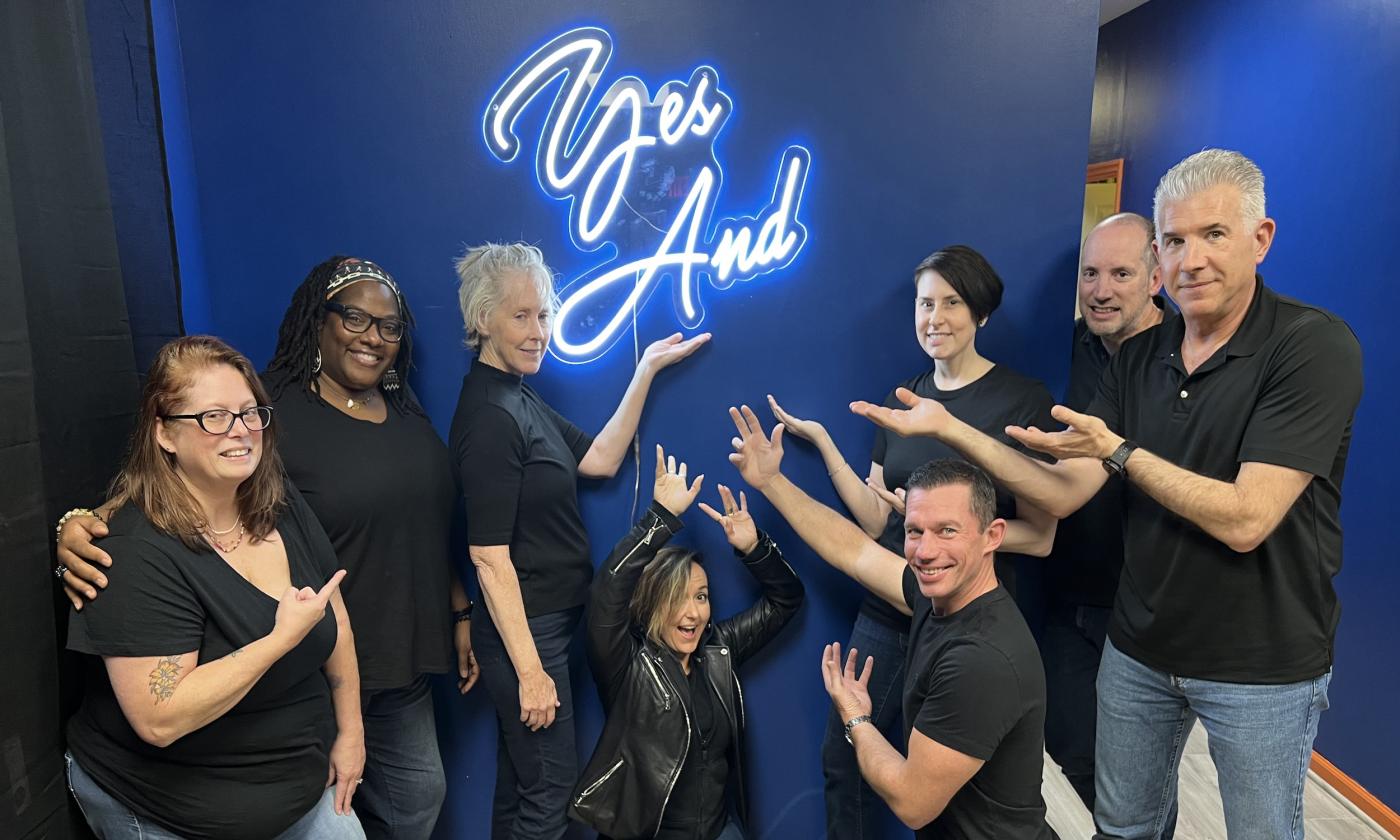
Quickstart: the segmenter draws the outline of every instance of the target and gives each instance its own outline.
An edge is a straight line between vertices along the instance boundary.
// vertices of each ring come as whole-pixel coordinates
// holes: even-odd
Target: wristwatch
[[[848,721],[844,724],[845,738],[849,744],[854,745],[851,737],[851,733],[854,728],[859,725],[872,722],[871,716],[868,714],[855,717]]]
[[[1127,461],[1133,452],[1139,449],[1137,445],[1128,441],[1124,440],[1114,451],[1110,456],[1102,460],[1104,468],[1110,476],[1120,476],[1127,477]]]

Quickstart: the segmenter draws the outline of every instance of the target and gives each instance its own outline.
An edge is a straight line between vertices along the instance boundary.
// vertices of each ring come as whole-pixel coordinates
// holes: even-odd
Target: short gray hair
[[[1125,211],[1114,214],[1099,221],[1091,230],[1089,236],[1102,228],[1117,224],[1133,224],[1142,230],[1145,235],[1146,239],[1142,255],[1142,260],[1147,276],[1150,276],[1157,266],[1157,257],[1153,247],[1153,241],[1155,237],[1155,226],[1153,221],[1137,213]],[[1084,239],[1087,244],[1088,235]]]
[[[504,297],[503,283],[508,276],[517,272],[525,274],[535,285],[547,312],[553,314],[557,304],[552,271],[547,264],[539,248],[522,242],[503,244],[488,242],[465,250],[454,262],[459,283],[458,298],[468,347],[479,351],[482,341],[480,327]]]
[[[1206,149],[1184,159],[1171,168],[1160,180],[1154,195],[1153,208],[1154,220],[1160,232],[1163,208],[1166,203],[1182,199],[1218,185],[1234,185],[1241,193],[1241,215],[1244,223],[1257,223],[1265,218],[1265,197],[1264,176],[1256,164],[1239,152],[1219,149]]]

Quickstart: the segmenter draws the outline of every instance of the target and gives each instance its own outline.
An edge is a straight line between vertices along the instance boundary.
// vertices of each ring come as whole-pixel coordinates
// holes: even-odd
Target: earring
[[[987,323],[988,319],[984,317],[984,318],[979,321],[978,326],[979,328],[984,327]]]
[[[381,385],[385,391],[396,391],[401,387],[401,383],[398,371],[393,368],[389,368],[385,373],[381,381]]]
[[[311,369],[312,375],[317,374],[321,371],[322,363],[321,353],[318,347],[316,351],[315,359]]]

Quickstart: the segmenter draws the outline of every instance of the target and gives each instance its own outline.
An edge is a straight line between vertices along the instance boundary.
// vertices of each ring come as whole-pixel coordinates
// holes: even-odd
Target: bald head
[[[1160,313],[1150,299],[1161,289],[1156,260],[1152,247],[1153,226],[1150,220],[1136,213],[1119,213],[1104,219],[1091,230],[1083,245],[1078,291],[1080,309],[1089,330],[1102,339],[1109,352],[1115,352],[1123,341],[1160,321]]]

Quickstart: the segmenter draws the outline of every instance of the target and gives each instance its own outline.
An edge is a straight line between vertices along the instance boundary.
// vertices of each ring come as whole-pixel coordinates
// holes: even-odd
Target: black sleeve
[[[1101,374],[1095,396],[1086,410],[1082,412],[1098,418],[1104,421],[1109,430],[1122,435],[1122,414],[1120,381],[1125,360],[1129,354],[1120,350],[1110,361]]]
[[[888,437],[889,432],[882,427],[876,426],[875,435],[872,449],[871,462],[883,466],[886,456],[888,444]],[[883,404],[886,407],[901,409],[907,408],[897,398],[893,389],[887,396]]]
[[[593,437],[578,427],[547,404],[541,401],[563,438],[566,445],[573,454],[577,464],[581,462],[593,444]]]
[[[109,585],[81,611],[71,611],[67,649],[102,656],[159,656],[185,653],[200,648],[203,639],[205,619],[204,609],[195,592],[180,573],[176,562],[159,548],[137,537],[116,536],[98,541],[98,545],[113,558],[113,567],[107,575]]]
[[[308,548],[312,563],[321,576],[315,587],[319,589],[340,567],[338,557],[321,524],[296,486],[289,479],[286,484],[289,509],[293,521],[300,530]]]
[[[728,641],[732,649],[734,665],[738,666],[754,655],[776,636],[796,614],[805,598],[805,588],[772,539],[760,530],[758,542],[753,551],[745,555],[735,553],[759,585],[762,593],[759,601],[741,613],[718,623],[715,631]]]
[[[512,541],[523,480],[525,452],[524,439],[516,419],[505,409],[492,405],[483,405],[474,412],[467,422],[456,454],[467,516],[468,543],[472,545],[485,546],[509,545]]]
[[[1053,397],[1043,384],[1037,381],[1025,394],[1016,424],[1026,428],[1033,426],[1045,432],[1062,431],[1065,427],[1051,416],[1051,410],[1055,404]],[[1018,442],[1012,441],[1015,448],[1032,458],[1046,462],[1054,462],[1054,458],[1042,452],[1028,448]]]
[[[929,679],[929,690],[913,721],[913,728],[930,739],[956,751],[984,761],[990,760],[1003,739],[1020,718],[1022,712],[1018,680],[1013,666],[1000,651],[980,641],[969,640],[949,649],[938,661]]]
[[[1238,457],[1239,462],[1261,462],[1292,468],[1325,477],[1332,473],[1340,442],[1351,421],[1362,392],[1361,347],[1347,325],[1339,320],[1323,320],[1319,315],[1299,322],[1292,337],[1280,346],[1246,428]]]
[[[916,574],[906,563],[902,580],[903,593],[905,602],[912,612],[916,610],[919,602],[923,597],[919,589]]]

